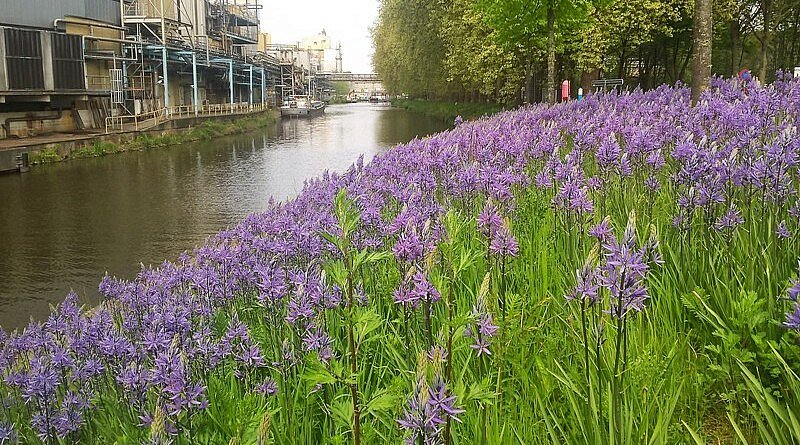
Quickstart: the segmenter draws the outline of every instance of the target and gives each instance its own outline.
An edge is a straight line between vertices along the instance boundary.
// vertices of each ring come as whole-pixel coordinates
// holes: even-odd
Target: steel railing
[[[194,105],[173,106],[139,114],[112,116],[106,117],[105,128],[106,134],[115,131],[136,131],[145,130],[172,119],[181,119],[204,116],[219,116],[237,114],[243,114],[264,111],[268,109],[267,103],[246,103],[205,104],[198,106],[196,111]]]

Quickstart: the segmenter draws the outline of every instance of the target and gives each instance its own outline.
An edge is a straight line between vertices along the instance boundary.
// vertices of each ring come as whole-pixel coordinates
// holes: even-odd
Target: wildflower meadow
[[[392,148],[371,161],[309,181],[296,199],[271,205],[174,260],[143,269],[131,280],[106,276],[98,286],[104,299],[97,307],[81,307],[71,294],[47,318],[0,337],[0,444],[505,444],[800,444],[800,280],[798,276],[800,221],[800,80],[780,76],[766,87],[718,78],[694,108],[684,86],[594,95],[554,106],[529,106],[469,122],[458,120],[453,130]]]

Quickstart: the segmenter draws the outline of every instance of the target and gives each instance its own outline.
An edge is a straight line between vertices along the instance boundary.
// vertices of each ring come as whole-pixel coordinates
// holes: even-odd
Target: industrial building
[[[313,72],[297,63],[294,51],[288,53],[268,43],[270,37],[259,32],[259,12],[263,6],[256,0],[4,0],[0,25],[0,138],[25,137],[48,132],[113,131],[141,130],[175,117],[217,113],[239,113],[262,110],[269,104],[276,105],[285,95],[306,93],[309,88],[324,88],[311,80]]]

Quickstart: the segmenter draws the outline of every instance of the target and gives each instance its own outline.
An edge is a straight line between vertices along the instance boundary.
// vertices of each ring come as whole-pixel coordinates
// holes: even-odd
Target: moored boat
[[[300,117],[315,116],[323,113],[325,108],[325,103],[321,101],[315,100],[308,96],[290,96],[280,108],[282,118],[294,116]]]

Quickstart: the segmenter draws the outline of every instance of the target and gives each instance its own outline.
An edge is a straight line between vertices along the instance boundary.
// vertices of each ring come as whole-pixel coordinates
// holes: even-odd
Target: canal
[[[258,132],[169,148],[127,153],[32,168],[29,173],[0,176],[0,326],[8,330],[26,325],[31,317],[44,320],[51,304],[59,303],[71,289],[88,305],[98,302],[97,285],[105,273],[130,279],[142,265],[159,264],[203,242],[209,236],[235,224],[248,214],[265,209],[271,196],[279,200],[290,199],[301,190],[305,180],[319,175],[325,170],[344,171],[363,153],[366,161],[392,145],[446,129],[446,122],[382,105],[354,104],[328,106],[326,115],[308,120],[285,120]]]

